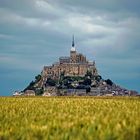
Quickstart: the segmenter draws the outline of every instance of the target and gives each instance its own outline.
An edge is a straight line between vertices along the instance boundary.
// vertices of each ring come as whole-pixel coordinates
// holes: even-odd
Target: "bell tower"
[[[72,63],[76,63],[76,52],[74,39],[74,35],[73,34],[72,41],[72,46],[70,52],[70,62]]]

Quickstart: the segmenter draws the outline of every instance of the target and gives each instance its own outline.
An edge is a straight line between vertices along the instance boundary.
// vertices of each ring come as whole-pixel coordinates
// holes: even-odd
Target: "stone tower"
[[[74,39],[74,35],[73,34],[72,45],[70,52],[70,62],[72,63],[76,63],[76,52]]]

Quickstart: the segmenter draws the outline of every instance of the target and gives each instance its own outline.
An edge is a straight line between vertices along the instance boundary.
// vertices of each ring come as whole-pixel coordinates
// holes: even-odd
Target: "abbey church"
[[[50,66],[44,66],[42,73],[42,75],[45,79],[44,80],[48,78],[56,79],[60,79],[59,78],[62,73],[66,76],[83,76],[88,72],[86,71],[90,71],[92,74],[93,75],[98,75],[98,73],[95,65],[95,61],[92,62],[88,61],[84,55],[80,53],[77,53],[75,46],[74,35],[72,41],[72,46],[70,50],[70,56],[63,56],[59,58],[59,62],[57,62]]]

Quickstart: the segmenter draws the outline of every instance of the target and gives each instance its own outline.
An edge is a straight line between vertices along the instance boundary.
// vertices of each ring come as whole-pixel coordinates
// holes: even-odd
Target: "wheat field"
[[[0,97],[0,140],[61,140],[140,140],[140,98],[136,97]]]

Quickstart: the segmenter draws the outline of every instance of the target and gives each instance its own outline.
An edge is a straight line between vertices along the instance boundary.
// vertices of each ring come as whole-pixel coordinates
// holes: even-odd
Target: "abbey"
[[[64,56],[59,58],[59,62],[57,62],[50,66],[44,66],[42,73],[42,77],[43,77],[45,81],[48,78],[56,79],[60,79],[59,78],[62,73],[66,76],[83,76],[88,72],[86,71],[90,71],[92,74],[93,75],[97,76],[98,74],[95,64],[95,61],[92,62],[88,61],[84,55],[80,53],[77,53],[75,46],[74,37],[73,35],[72,46],[70,50],[70,56]]]

